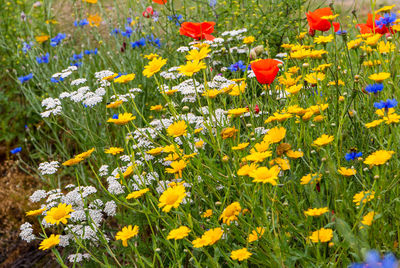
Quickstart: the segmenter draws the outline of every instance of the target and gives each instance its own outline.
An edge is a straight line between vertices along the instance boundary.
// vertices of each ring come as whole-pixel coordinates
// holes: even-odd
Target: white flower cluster
[[[50,162],[46,162],[40,163],[38,169],[42,175],[48,175],[53,174],[57,172],[59,166],[59,162],[57,161],[52,161]]]
[[[45,107],[45,111],[41,113],[41,115],[43,118],[47,118],[48,117],[52,114],[55,115],[59,115],[57,114],[61,113],[62,109],[60,100],[56,98],[52,98],[51,97],[44,99],[41,103],[42,107]]]
[[[72,263],[79,263],[83,261],[85,258],[85,260],[89,260],[90,258],[90,254],[86,253],[84,254],[79,253],[75,254],[72,254],[68,256],[68,261]]]
[[[59,77],[64,79],[65,78],[71,75],[74,70],[75,72],[78,68],[75,66],[69,66],[68,68],[63,70],[59,73],[54,74],[53,73],[52,78],[59,78]]]
[[[36,237],[33,234],[33,229],[31,224],[27,222],[26,222],[20,226],[20,231],[21,231],[19,235],[21,239],[29,243],[29,242],[33,241]]]

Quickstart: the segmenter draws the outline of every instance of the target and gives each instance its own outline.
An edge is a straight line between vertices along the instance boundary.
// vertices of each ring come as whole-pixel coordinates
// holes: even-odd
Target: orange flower
[[[310,11],[306,13],[308,23],[311,30],[326,31],[328,31],[331,27],[332,26],[328,19],[323,19],[321,18],[325,16],[329,16],[334,15],[329,7],[327,7],[325,8],[318,9],[313,12]]]
[[[167,0],[153,0],[153,2],[158,4],[163,5],[167,3]]]
[[[100,26],[101,21],[102,21],[101,17],[97,14],[93,15],[89,15],[89,17],[87,19],[89,23],[90,26],[92,27],[96,27]]]
[[[251,64],[251,67],[256,77],[258,82],[261,84],[266,84],[270,85],[274,80],[279,70],[278,64],[282,63],[281,62],[277,60],[273,59],[265,59],[257,61],[256,61]]]
[[[210,34],[213,33],[214,29],[215,22],[205,22],[199,23],[189,22],[185,22],[181,24],[180,33],[182,35],[184,35],[192,38],[198,40],[206,39],[207,40],[213,40],[214,38],[215,37]]]

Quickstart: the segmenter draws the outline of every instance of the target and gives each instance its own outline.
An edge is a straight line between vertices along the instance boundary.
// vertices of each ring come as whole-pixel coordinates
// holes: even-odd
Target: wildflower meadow
[[[400,89],[400,6],[372,0],[348,10],[329,1],[285,0],[146,0],[117,1],[101,0],[71,0],[4,1],[0,4],[2,81],[2,142],[12,146],[7,155],[41,184],[24,199],[29,201],[22,223],[17,226],[19,238],[35,246],[34,251],[44,252],[62,267],[398,267],[400,231],[400,178],[396,170],[400,170],[400,115],[397,111]]]

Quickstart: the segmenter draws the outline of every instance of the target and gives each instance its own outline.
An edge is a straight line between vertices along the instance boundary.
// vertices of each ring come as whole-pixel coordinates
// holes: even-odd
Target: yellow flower
[[[344,167],[340,167],[340,169],[338,171],[341,175],[346,176],[352,176],[356,174],[356,170],[351,168],[349,169]]]
[[[232,109],[228,111],[228,115],[230,115],[234,117],[237,117],[243,114],[244,113],[248,112],[248,108],[235,108],[237,109]]]
[[[136,166],[136,164],[130,166],[128,166],[126,170],[124,170],[126,171],[122,173],[123,178],[125,178],[131,175],[133,172]],[[119,178],[120,178],[120,174],[118,174],[114,177]]]
[[[45,207],[40,209],[34,210],[33,210],[26,212],[26,216],[34,216],[41,215],[47,208]]]
[[[187,227],[186,226],[182,226],[178,228],[170,231],[167,237],[167,240],[173,239],[175,240],[179,240],[185,238],[183,237],[187,237],[191,230]]]
[[[319,36],[315,38],[314,39],[314,43],[321,44],[325,44],[333,41],[333,35],[324,36],[322,35],[320,36]]]
[[[332,229],[328,229],[322,228],[318,230],[313,232],[311,236],[309,236],[309,238],[312,242],[316,243],[321,242],[330,242],[333,236],[333,231]]]
[[[347,44],[348,49],[351,49],[359,47],[363,41],[364,40],[360,38],[358,39],[349,41]]]
[[[182,74],[186,76],[193,76],[193,75],[201,70],[206,68],[205,62],[196,60],[194,61],[189,61],[185,64],[187,65],[181,65],[178,69],[178,71]]]
[[[373,218],[374,220],[375,213],[376,212],[372,211],[368,213],[367,213],[363,218],[361,222],[363,225],[367,226],[371,226],[372,224]],[[362,228],[363,228],[363,226],[359,227]]]
[[[245,160],[253,162],[260,162],[264,161],[264,159],[271,156],[272,154],[272,152],[271,151],[267,151],[261,152],[254,151],[249,155],[244,158]]]
[[[265,152],[269,150],[269,146],[272,144],[270,140],[265,141],[265,140],[264,140],[259,143],[256,143],[252,149],[250,150],[251,154],[257,153],[258,152],[260,153]],[[265,137],[263,138],[265,139]]]
[[[385,6],[377,10],[376,13],[383,12],[387,12],[391,10],[395,7],[395,4],[390,6]]]
[[[202,96],[207,97],[212,99],[213,98],[214,98],[221,93],[221,91],[214,89],[209,89],[205,91],[202,95]]]
[[[325,207],[321,208],[311,208],[306,211],[304,211],[304,214],[307,216],[319,216],[324,214],[328,212],[329,212],[329,211],[328,207]]]
[[[63,166],[71,166],[77,164],[85,159],[81,158],[75,158],[77,157],[70,159],[62,163]]]
[[[201,217],[206,218],[208,218],[212,216],[213,214],[212,210],[210,209],[207,210],[203,213]]]
[[[186,136],[187,130],[187,126],[185,122],[186,121],[180,120],[182,121],[175,122],[168,127],[167,132],[169,136],[176,137],[182,136],[182,135]]]
[[[219,227],[217,228],[211,229],[205,232],[202,236],[202,237],[195,240],[192,243],[195,248],[198,248],[206,246],[215,244],[222,236],[224,231],[220,228]]]
[[[75,211],[72,209],[72,205],[68,205],[63,203],[61,203],[56,207],[54,207],[50,209],[51,210],[47,212],[47,214],[44,218],[46,222],[52,224],[57,224],[57,226],[60,222],[64,224],[67,224],[67,219],[72,217],[68,214]]]
[[[276,158],[270,161],[269,164],[272,165],[277,164],[283,171],[291,169],[290,168],[290,164],[288,160],[286,159],[284,159],[279,157],[277,158]]]
[[[365,159],[364,164],[371,165],[382,165],[386,163],[392,156],[395,152],[394,151],[378,150],[370,155]]]
[[[332,21],[339,16],[339,14],[335,14],[335,15],[322,16],[321,19]]]
[[[184,160],[180,160],[178,161],[174,161],[170,164],[171,168],[166,168],[166,172],[171,174],[175,174],[175,178],[177,179],[182,177],[182,171],[187,165],[185,161]]]
[[[375,195],[375,192],[373,191],[361,191],[353,196],[353,202],[357,204],[355,205],[361,205],[359,204],[365,203],[374,199]]]
[[[233,145],[232,150],[242,150],[248,146],[250,144],[248,143],[241,143],[236,146],[234,146]]]
[[[380,73],[376,73],[369,76],[369,79],[373,80],[378,83],[382,83],[384,80],[389,78],[390,77],[390,73],[382,72]]]
[[[158,148],[154,148],[146,152],[148,154],[150,154],[154,156],[155,155],[157,155],[163,152],[164,148],[162,147],[156,147]]]
[[[299,76],[295,78],[292,77],[292,73],[285,73],[285,74],[279,77],[278,76],[278,80],[280,84],[285,86],[288,87],[294,86],[301,78],[303,76]]]
[[[280,170],[280,166],[274,165],[276,166],[272,166],[269,170],[267,167],[260,167],[250,173],[249,176],[253,178],[253,182],[256,182],[269,183],[273,185],[277,185],[277,181]]]
[[[202,140],[198,140],[200,141],[195,142],[195,148],[200,149],[204,147],[204,141]]]
[[[320,81],[323,81],[325,78],[325,74],[320,72],[316,72],[318,73],[311,73],[306,75],[304,79],[306,81],[311,84],[316,84]]]
[[[132,74],[122,75],[119,77],[115,79],[114,80],[115,83],[126,83],[133,80],[135,78],[135,74],[131,73]]]
[[[128,246],[127,241],[128,240],[133,237],[137,236],[139,231],[139,228],[136,224],[133,228],[132,225],[130,225],[122,228],[122,230],[117,233],[115,237],[116,240],[122,240],[122,244],[125,248],[126,247]]]
[[[146,193],[150,191],[149,187],[144,189],[140,190],[132,192],[133,193],[127,194],[129,195],[125,198],[128,200],[133,198],[135,199],[139,198],[145,194]]]
[[[320,181],[322,177],[322,174],[315,173],[313,174],[310,173],[302,177],[301,180],[300,184],[304,185],[307,184],[311,184],[316,183]]]
[[[254,229],[249,235],[247,239],[248,242],[250,243],[258,240],[265,232],[265,228],[261,227],[257,227],[255,231]]]
[[[246,86],[247,85],[244,81],[239,84],[241,85],[236,84],[231,87],[229,87],[230,89],[231,90],[227,93],[231,96],[239,96],[240,94],[245,92]]]
[[[224,128],[221,132],[222,139],[225,139],[230,138],[235,136],[238,131],[235,127],[227,127],[229,128]]]
[[[288,72],[292,74],[296,74],[300,69],[299,67],[295,66],[291,67],[288,69]]]
[[[46,250],[51,248],[59,244],[60,242],[60,235],[56,235],[52,234],[53,235],[49,235],[51,236],[47,238],[42,241],[39,246],[39,250]]]
[[[378,119],[380,120],[375,120],[369,123],[367,123],[366,122],[365,127],[369,128],[373,128],[379,125],[383,122],[385,121],[382,119]]]
[[[249,252],[248,252],[247,248],[243,248],[241,249],[235,250],[231,252],[231,258],[234,260],[242,261],[247,259],[253,254]]]
[[[122,100],[118,100],[116,101],[111,103],[106,106],[106,108],[116,108],[120,106],[123,102]]]
[[[254,42],[255,41],[255,37],[253,36],[248,36],[244,38],[243,41],[244,44],[250,44]]]
[[[164,58],[160,57],[152,60],[145,66],[143,71],[143,75],[149,78],[150,77],[159,72],[164,65],[166,64],[167,60],[168,59],[162,59]]]
[[[123,148],[115,147],[110,147],[109,149],[105,149],[104,151],[106,154],[110,154],[115,155],[120,153],[124,151],[124,149]]]
[[[278,126],[269,130],[265,136],[264,136],[263,140],[267,142],[274,143],[278,143],[285,138],[286,133],[286,129],[283,127],[278,127]]]
[[[286,152],[286,156],[290,158],[296,159],[302,157],[303,157],[304,153],[300,151],[296,151],[290,150]]]
[[[237,172],[238,175],[241,176],[246,176],[250,174],[250,173],[258,168],[258,165],[255,163],[251,163],[251,165],[243,165]]]
[[[110,81],[116,77],[117,76],[119,75],[116,73],[112,74],[114,75],[107,76],[102,78],[102,80],[105,80]]]
[[[188,52],[188,55],[186,55],[186,59],[189,61],[200,61],[208,56],[208,53],[212,50],[207,47],[202,47],[202,48],[198,50],[199,49],[194,49]]]
[[[90,26],[92,27],[96,27],[100,26],[100,24],[102,20],[102,18],[97,14],[93,14],[95,15],[89,15],[89,17],[87,19],[89,23]]]
[[[334,140],[334,137],[333,136],[329,136],[325,134],[322,135],[322,136],[316,139],[313,143],[314,146],[322,146],[326,145],[330,143]]]
[[[317,115],[319,116],[315,116],[313,120],[313,122],[322,122],[323,121],[325,117],[321,115]]]
[[[185,189],[183,185],[181,184],[171,187],[164,191],[160,197],[159,200],[160,203],[158,205],[159,208],[163,208],[162,211],[164,212],[168,212],[173,208],[177,208],[183,200],[186,195]]]
[[[380,41],[377,48],[379,52],[383,54],[385,53],[389,53],[394,51],[396,47],[395,45],[390,42],[385,43],[384,41]]]
[[[82,0],[82,2],[85,2],[93,4],[97,3],[98,0]]]
[[[156,106],[151,106],[150,109],[152,111],[160,111],[164,108],[163,107],[162,105],[154,105]]]
[[[234,202],[226,207],[219,218],[219,220],[223,219],[223,223],[225,223],[229,226],[232,221],[237,221],[237,217],[241,211],[241,207],[239,202]]]
[[[285,89],[286,91],[287,92],[291,94],[295,94],[299,92],[302,89],[303,85],[301,84],[297,85],[294,85],[290,87]]]
[[[152,60],[159,57],[159,55],[157,54],[151,53],[149,54],[144,56],[144,58],[149,59],[147,60]]]
[[[46,35],[41,35],[43,36],[36,36],[35,38],[38,43],[42,43],[48,40],[49,40],[50,36]]]
[[[313,71],[320,72],[324,71],[325,69],[331,67],[332,64],[322,64],[320,65],[315,68],[313,68]]]
[[[111,118],[110,118],[106,121],[112,123],[119,125],[122,125],[127,124],[127,123],[136,119],[136,116],[133,116],[132,113],[122,113],[124,114],[119,114],[117,119]]]

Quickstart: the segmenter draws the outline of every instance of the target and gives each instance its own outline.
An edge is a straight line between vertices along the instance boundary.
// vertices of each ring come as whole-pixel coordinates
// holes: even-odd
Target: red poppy
[[[320,17],[334,15],[329,7],[324,8],[318,9],[313,12],[310,12],[310,11],[306,13],[307,19],[310,29],[314,30],[323,31],[327,31],[331,28],[331,24],[329,20],[323,19]]]
[[[167,3],[167,0],[153,0],[154,3],[155,1],[155,3],[163,5]]]
[[[252,69],[256,77],[258,82],[262,84],[266,84],[271,85],[274,80],[279,70],[278,64],[281,64],[281,62],[277,60],[273,59],[264,59],[252,63],[251,65],[251,69]]]
[[[189,22],[185,22],[181,24],[180,33],[182,35],[184,35],[192,38],[198,40],[206,39],[207,40],[213,40],[214,38],[215,37],[209,34],[213,33],[214,29],[215,22],[205,22],[199,23]]]
[[[372,33],[375,29],[375,32],[381,34],[385,34],[389,32],[389,29],[385,26],[384,26],[380,28],[376,26],[375,22],[377,19],[378,21],[381,17],[380,15],[376,14],[374,19],[373,14],[368,14],[368,16],[367,20],[365,24],[357,24],[356,27],[357,28],[359,29],[361,34]]]
[[[334,31],[337,32],[339,31],[340,27],[340,23],[336,22],[332,22],[333,28],[334,26]]]
[[[145,11],[144,10],[142,14],[143,16],[144,17],[148,18],[152,16],[153,16],[154,12],[153,8],[150,6],[148,7],[147,7]]]

